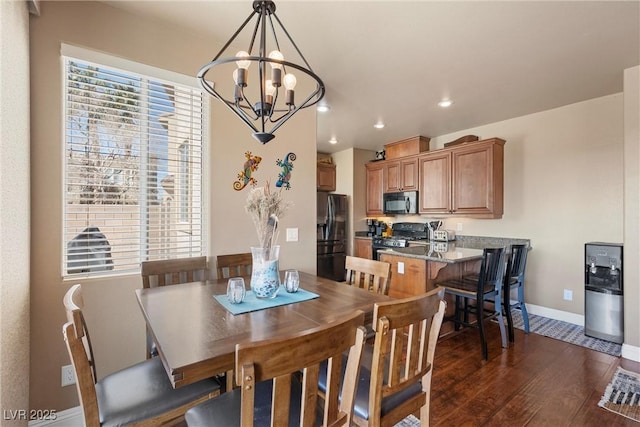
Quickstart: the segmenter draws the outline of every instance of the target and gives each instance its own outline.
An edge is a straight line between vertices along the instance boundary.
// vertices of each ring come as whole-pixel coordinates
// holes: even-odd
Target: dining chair
[[[92,345],[83,313],[83,302],[81,285],[77,284],[70,288],[63,299],[68,322],[63,325],[63,335],[76,377],[76,385],[86,427],[132,425],[157,425],[180,420],[188,408],[219,395],[221,385],[214,379],[208,379],[174,389],[159,357],[149,359],[106,376],[98,381]]]
[[[485,322],[491,319],[497,318],[501,334],[502,348],[508,347],[502,306],[503,296],[503,286],[505,270],[505,258],[506,250],[504,246],[498,248],[484,248],[479,273],[475,275],[471,275],[436,283],[437,287],[444,288],[447,293],[455,296],[455,313],[453,317],[444,319],[454,321],[456,331],[461,326],[468,326],[477,327],[479,331],[483,359],[488,361],[488,349],[486,337]],[[475,315],[475,322],[470,322],[469,317],[470,313]],[[492,304],[492,308],[486,308],[485,301]],[[475,305],[469,305],[470,300],[475,301]]]
[[[347,284],[365,289],[380,294],[388,295],[389,287],[388,287],[391,269],[391,264],[387,262],[350,256],[346,256],[345,266],[346,272],[346,280]]]
[[[375,340],[373,346],[367,344],[364,351],[354,406],[354,423],[361,426],[393,426],[411,414],[420,414],[420,426],[428,426],[429,420],[430,390],[435,350],[446,307],[443,289],[436,289],[421,295],[374,305],[374,318]],[[319,386],[321,392],[326,390],[324,371],[320,371]]]
[[[530,333],[529,319],[524,298],[524,280],[528,250],[527,244],[513,244],[510,248],[510,254],[507,263],[503,294],[504,298],[503,307],[506,313],[507,320],[509,341],[514,343],[515,337],[511,309],[521,309],[525,333]],[[511,304],[511,290],[517,290],[517,300]]]
[[[186,283],[198,281],[206,281],[208,277],[207,260],[206,256],[194,257],[149,261],[143,261],[141,264],[141,274],[143,281],[143,287],[146,288]]]
[[[186,411],[185,419],[189,427],[273,426],[297,425],[307,427],[319,425],[332,426],[351,426],[353,405],[364,342],[364,312],[357,311],[333,322],[286,337],[236,345],[236,377],[239,387]],[[327,395],[323,405],[318,402],[318,379],[321,362],[329,360]],[[348,352],[345,368],[341,366],[343,362],[343,352]]]
[[[218,278],[226,278],[238,276],[246,276],[251,274],[252,264],[252,253],[240,253],[236,254],[217,255],[217,274]]]
[[[208,276],[207,260],[206,256],[148,261],[141,262],[141,274],[144,288],[158,287],[207,280]],[[156,345],[150,333],[147,328],[147,358],[157,356],[158,352]]]

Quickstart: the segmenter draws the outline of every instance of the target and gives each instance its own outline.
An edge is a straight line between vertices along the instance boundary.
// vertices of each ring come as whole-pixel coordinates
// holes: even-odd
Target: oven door
[[[372,259],[375,260],[380,260],[380,255],[379,251],[381,250],[388,249],[388,248],[384,246],[380,246],[372,245]]]

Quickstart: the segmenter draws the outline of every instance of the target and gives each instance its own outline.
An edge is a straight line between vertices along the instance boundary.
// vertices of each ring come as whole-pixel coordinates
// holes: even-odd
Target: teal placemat
[[[320,296],[316,294],[305,290],[301,288],[295,293],[289,293],[281,286],[279,291],[276,297],[272,299],[260,299],[256,297],[252,291],[248,290],[242,303],[238,304],[231,304],[228,300],[226,295],[214,295],[213,297],[230,312],[234,315],[246,313],[260,310],[304,301],[314,299]]]

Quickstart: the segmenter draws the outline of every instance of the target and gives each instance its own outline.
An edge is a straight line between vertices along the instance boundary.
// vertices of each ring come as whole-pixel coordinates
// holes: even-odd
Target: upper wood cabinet
[[[336,191],[336,168],[335,164],[325,163],[317,163],[317,191]]]
[[[452,151],[452,212],[460,215],[487,218],[501,218],[503,214],[503,200],[504,164],[503,149],[505,141],[497,138],[493,138],[464,146]]]
[[[378,216],[383,215],[383,201],[384,179],[384,162],[371,162],[366,164],[366,216]]]
[[[418,159],[416,155],[402,160],[386,161],[384,164],[385,183],[384,192],[392,192],[411,191],[418,190]]]
[[[418,160],[418,165],[420,176],[418,213],[431,214],[451,213],[451,151],[440,152],[434,151],[432,154],[420,156]]]
[[[418,162],[420,176],[419,189],[419,213],[430,214],[453,214],[467,217],[484,218],[501,218],[503,213],[503,148],[505,141],[498,138],[493,138],[447,149],[434,151],[420,156]]]

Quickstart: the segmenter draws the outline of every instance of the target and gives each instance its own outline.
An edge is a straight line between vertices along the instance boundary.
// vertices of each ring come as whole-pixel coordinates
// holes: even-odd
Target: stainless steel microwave
[[[413,191],[411,192],[385,193],[384,192],[383,197],[384,214],[418,214],[418,209],[417,205],[418,199],[418,191]]]

